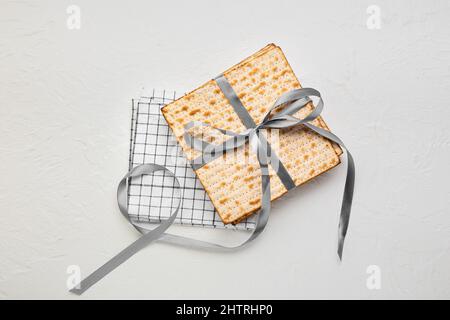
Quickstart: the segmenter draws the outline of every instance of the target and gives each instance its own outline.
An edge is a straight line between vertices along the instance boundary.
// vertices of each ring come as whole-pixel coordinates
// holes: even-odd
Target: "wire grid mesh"
[[[246,230],[254,229],[255,223],[254,215],[235,225],[224,225],[221,220],[208,196],[192,168],[183,155],[182,151],[160,111],[163,106],[177,98],[176,93],[172,91],[153,91],[150,96],[132,100],[132,111],[130,145],[129,168],[145,163],[155,163],[163,165],[173,172],[179,180],[182,188],[181,193],[182,200],[181,209],[175,221],[177,224],[197,226],[228,228]],[[128,210],[132,219],[143,222],[158,223],[169,216],[177,204],[173,181],[163,172],[156,172],[152,175],[144,176],[131,179],[128,190]]]

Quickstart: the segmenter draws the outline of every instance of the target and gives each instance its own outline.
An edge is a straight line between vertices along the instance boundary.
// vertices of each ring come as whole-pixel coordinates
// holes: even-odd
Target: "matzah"
[[[224,223],[236,223],[259,209],[261,205],[261,175],[256,157],[247,145],[210,162],[195,171]],[[223,73],[255,122],[260,123],[268,110],[278,97],[284,93],[301,86],[280,48],[271,44]],[[302,126],[298,126],[277,132],[266,132],[272,147],[288,171],[297,186],[304,183],[339,164],[342,151],[338,146]],[[205,122],[214,127],[240,132],[246,129],[214,80],[210,80],[200,87],[164,107],[162,112],[188,159],[192,160],[202,154],[188,147],[183,138],[184,125],[191,121]],[[287,192],[274,170],[270,167],[271,183],[271,200],[276,199]],[[305,117],[313,108],[311,104],[294,115],[299,118]],[[328,130],[328,128],[321,117],[311,123]],[[278,135],[278,140],[274,140]]]

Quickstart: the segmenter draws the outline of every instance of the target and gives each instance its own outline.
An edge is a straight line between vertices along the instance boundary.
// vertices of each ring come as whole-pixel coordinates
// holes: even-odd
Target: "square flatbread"
[[[195,171],[224,223],[236,223],[259,209],[261,205],[261,175],[256,156],[249,148],[248,144],[213,160]],[[270,107],[281,94],[301,86],[280,48],[271,44],[223,73],[256,123],[260,123]],[[304,183],[339,164],[342,151],[339,147],[303,126],[298,126],[293,128],[278,130],[265,130],[264,133],[272,147],[288,171],[297,186]],[[238,132],[245,131],[245,127],[214,80],[210,80],[199,88],[162,108],[162,112],[188,159],[193,160],[202,154],[198,151],[191,149],[183,139],[184,125],[191,121],[205,122],[215,127]],[[270,168],[272,200],[277,199],[287,191],[274,170]],[[299,118],[304,117],[313,110],[311,103],[294,115]],[[328,130],[327,126],[321,117],[311,123]],[[216,137],[213,143],[218,143],[230,137]]]

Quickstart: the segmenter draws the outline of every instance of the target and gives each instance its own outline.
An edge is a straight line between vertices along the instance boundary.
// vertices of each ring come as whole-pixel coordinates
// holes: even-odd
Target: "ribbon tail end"
[[[340,236],[338,240],[338,247],[337,254],[338,252],[339,261],[342,262],[343,249],[344,245],[344,237]]]
[[[77,295],[80,295],[85,291],[81,289],[82,288],[77,286],[69,290],[69,292]]]

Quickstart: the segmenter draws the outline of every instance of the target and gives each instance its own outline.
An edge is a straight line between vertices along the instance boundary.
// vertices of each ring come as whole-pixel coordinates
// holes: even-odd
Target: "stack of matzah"
[[[224,223],[236,223],[259,209],[261,205],[261,175],[256,157],[247,145],[210,162],[196,171],[199,178]],[[286,59],[281,49],[272,43],[255,54],[226,71],[224,75],[255,122],[260,123],[268,110],[279,96],[288,91],[301,87],[299,82]],[[338,146],[302,126],[297,126],[289,129],[281,130],[276,134],[265,131],[270,144],[288,171],[297,186],[304,183],[339,164],[342,151]],[[214,127],[240,132],[246,129],[215,81],[211,80],[200,87],[166,106],[162,110],[164,116],[189,160],[197,158],[201,153],[188,147],[183,138],[184,125],[192,121],[199,121],[207,123]],[[274,170],[270,167],[271,193],[272,201],[287,192]],[[304,117],[311,112],[313,105],[307,107],[299,111],[295,116],[299,118]],[[322,118],[318,118],[312,124],[329,130]],[[275,142],[273,137],[278,137]]]

